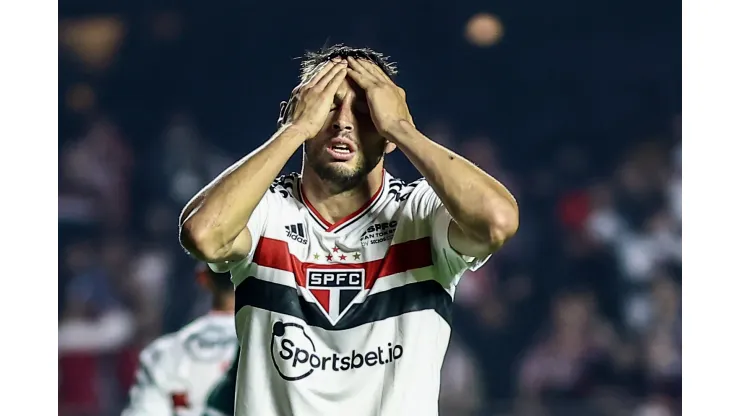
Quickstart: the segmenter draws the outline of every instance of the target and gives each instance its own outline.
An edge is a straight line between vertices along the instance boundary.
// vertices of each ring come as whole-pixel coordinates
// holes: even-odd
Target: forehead
[[[359,99],[364,99],[365,97],[364,91],[355,83],[348,80],[350,79],[345,79],[341,84],[337,90],[336,97],[342,100],[347,99],[352,100],[356,98]]]

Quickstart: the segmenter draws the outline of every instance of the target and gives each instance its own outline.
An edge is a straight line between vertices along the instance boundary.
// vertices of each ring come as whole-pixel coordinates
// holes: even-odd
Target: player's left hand
[[[413,126],[413,121],[407,104],[405,91],[394,83],[378,66],[368,60],[348,57],[348,76],[364,90],[372,119],[378,131],[388,140],[392,140],[391,132],[398,128],[401,121],[406,121]]]

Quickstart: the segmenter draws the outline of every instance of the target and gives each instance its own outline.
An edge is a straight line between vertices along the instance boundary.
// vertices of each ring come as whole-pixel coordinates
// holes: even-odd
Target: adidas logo
[[[304,244],[308,243],[304,229],[304,225],[301,223],[297,224],[287,225],[285,227],[287,237],[299,243]]]

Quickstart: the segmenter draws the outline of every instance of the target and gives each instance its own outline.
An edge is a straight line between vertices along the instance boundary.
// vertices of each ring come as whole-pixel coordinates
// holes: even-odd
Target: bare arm
[[[262,146],[229,168],[197,194],[185,207],[180,218],[180,239],[182,246],[199,259],[211,263],[240,260],[248,255],[252,246],[251,235],[246,225],[268,188],[292,155],[304,141],[316,135],[326,119],[334,96],[339,86],[346,76],[346,62],[329,62],[311,79],[294,90],[296,103],[291,121]]]
[[[515,233],[518,227],[518,206],[513,196],[502,184],[469,161],[427,138],[409,123],[402,121],[396,130],[389,134],[390,138],[403,152],[426,179],[454,220],[449,229],[450,245],[461,254],[477,257],[483,257],[493,252]]]
[[[477,257],[486,256],[497,249],[517,231],[519,218],[517,202],[502,184],[467,160],[427,138],[414,127],[406,101],[405,92],[375,65],[368,61],[349,58],[349,76],[366,91],[369,107],[374,124],[384,137],[401,149],[432,187],[454,220],[448,231],[450,245],[461,254]]]
[[[198,193],[185,207],[180,218],[180,240],[184,248],[196,257],[204,261],[215,263],[242,258],[248,254],[252,244],[250,234],[245,226],[257,205],[271,184],[292,155],[305,140],[304,134],[298,129],[287,127],[279,131],[261,147],[234,164]]]

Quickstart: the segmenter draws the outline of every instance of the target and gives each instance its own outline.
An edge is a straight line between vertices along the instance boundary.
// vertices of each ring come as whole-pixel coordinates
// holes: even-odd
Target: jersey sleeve
[[[481,267],[491,257],[478,258],[460,254],[450,245],[449,236],[449,227],[452,221],[452,217],[438,196],[426,180],[422,179],[409,185],[414,187],[409,196],[410,209],[413,220],[421,222],[428,230],[431,237],[435,264],[438,270],[438,278],[443,284],[454,286],[458,283],[465,271],[469,270],[474,271]]]
[[[129,403],[122,413],[122,416],[174,416],[170,395],[161,381],[162,365],[163,359],[166,354],[166,347],[171,340],[161,338],[142,351],[139,358],[139,363],[134,384],[131,388],[129,394]]]
[[[252,243],[249,254],[245,258],[237,262],[210,263],[209,266],[212,270],[218,273],[223,273],[232,270],[238,265],[251,263],[260,237],[264,235],[269,213],[276,211],[280,206],[290,195],[289,190],[292,184],[292,176],[277,178],[263,196],[253,212],[245,227],[249,230]]]

